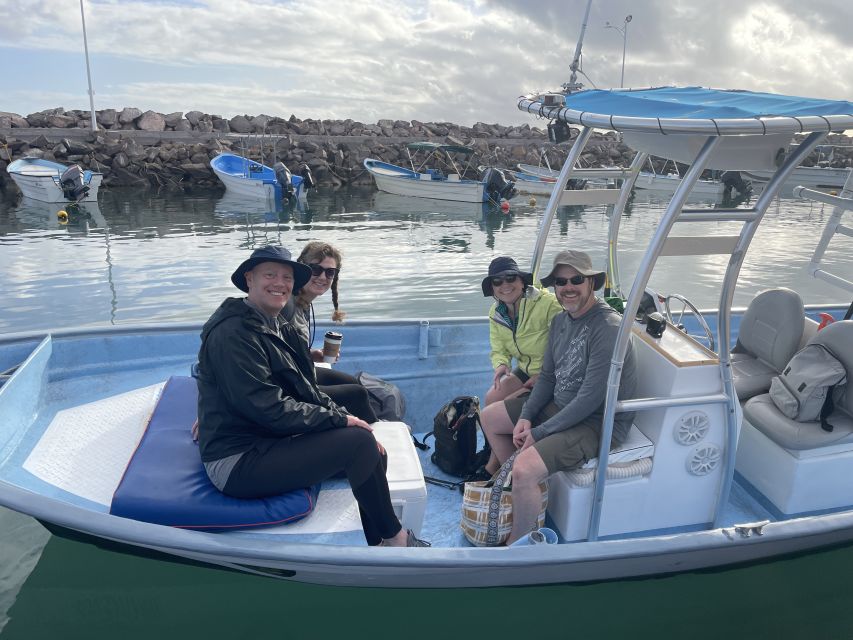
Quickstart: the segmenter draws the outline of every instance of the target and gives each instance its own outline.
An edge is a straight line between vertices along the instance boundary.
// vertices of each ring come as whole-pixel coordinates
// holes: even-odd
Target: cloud
[[[530,117],[515,110],[515,97],[529,91],[557,87],[567,80],[585,3],[581,0],[375,0],[365,4],[344,0],[201,0],[193,2],[90,0],[84,4],[98,108],[130,106],[167,112],[196,109],[229,117],[241,113],[322,118],[351,118],[371,123],[381,118],[447,121],[470,124],[476,121],[511,123],[530,122]],[[604,22],[622,26],[625,15],[634,14],[627,30],[625,76],[627,86],[685,84],[752,89],[835,98],[850,98],[851,32],[853,4],[842,0],[814,0],[806,10],[793,0],[720,0],[712,8],[698,0],[651,0],[641,5],[622,0],[592,5],[584,46],[584,83],[604,88],[619,84],[623,36]],[[0,11],[7,18],[0,27],[0,52],[15,69],[30,55],[65,56],[72,68],[82,58],[79,4],[43,0],[0,0]],[[70,70],[62,77],[14,73],[8,78],[2,110],[25,113],[49,107],[88,108],[85,87]]]

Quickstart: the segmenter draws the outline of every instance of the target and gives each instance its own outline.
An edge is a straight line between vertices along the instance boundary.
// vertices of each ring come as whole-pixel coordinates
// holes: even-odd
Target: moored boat
[[[792,188],[798,186],[803,186],[824,189],[837,189],[842,188],[853,170],[849,168],[825,167],[796,167],[785,182],[785,188]],[[774,175],[772,171],[745,171],[744,175],[751,180],[764,184]]]
[[[471,165],[475,150],[466,146],[423,142],[406,145],[411,167],[407,168],[370,158],[364,160],[364,167],[373,177],[378,189],[398,195],[476,203],[491,202],[499,205],[501,200],[510,198],[514,193],[513,183],[507,180],[498,168],[486,168],[477,180],[465,178],[466,173],[473,170]],[[455,154],[465,158],[461,165],[454,159]]]
[[[84,170],[78,165],[66,165],[36,157],[24,157],[11,162],[6,169],[25,197],[38,201],[51,203],[74,202],[97,202],[98,191],[104,175],[90,170]]]
[[[308,165],[302,168],[299,175],[293,175],[283,163],[278,162],[272,167],[238,155],[226,152],[218,155],[210,161],[211,168],[224,185],[229,194],[265,201],[272,204],[284,201],[303,202],[307,200],[307,190],[315,185]]]
[[[326,584],[402,587],[491,586],[605,580],[718,567],[853,542],[853,496],[847,483],[827,483],[826,477],[845,477],[851,459],[848,398],[839,402],[835,435],[822,433],[819,423],[801,423],[813,441],[799,449],[752,415],[753,406],[736,398],[745,378],[731,375],[762,365],[758,358],[729,347],[737,341],[748,348],[750,326],[772,325],[758,339],[783,331],[791,349],[810,341],[817,331],[816,310],[843,317],[842,305],[794,309],[793,321],[773,308],[761,310],[761,294],[745,312],[731,310],[730,302],[743,254],[785,175],[799,158],[791,157],[752,208],[717,210],[684,208],[685,198],[707,164],[732,161],[713,153],[727,138],[749,136],[757,148],[748,165],[774,162],[760,130],[810,131],[806,146],[816,144],[830,127],[853,127],[850,103],[835,103],[836,113],[816,112],[806,100],[794,118],[765,117],[762,103],[742,118],[674,116],[674,129],[701,135],[698,154],[660,221],[626,297],[619,276],[619,221],[644,151],[639,153],[609,221],[608,292],[624,304],[625,311],[607,388],[616,390],[627,343],[633,340],[642,380],[638,399],[616,403],[609,393],[601,439],[609,443],[613,417],[618,410],[637,411],[635,459],[604,447],[591,467],[552,478],[550,519],[560,532],[561,544],[504,549],[467,547],[458,531],[460,493],[430,486],[419,534],[435,544],[431,549],[368,549],[340,522],[347,509],[334,500],[346,495],[345,485],[323,485],[312,514],[298,523],[271,528],[211,533],[157,523],[112,512],[115,489],[166,395],[184,412],[174,424],[183,451],[192,451],[188,430],[195,404],[184,380],[184,395],[170,395],[168,379],[187,375],[198,350],[198,326],[154,326],[10,336],[0,339],[0,369],[8,377],[0,392],[0,503],[33,515],[57,533],[133,552],[163,554],[259,574]],[[399,385],[410,402],[406,420],[416,433],[428,430],[438,405],[457,394],[479,394],[491,381],[486,320],[384,319],[347,325],[347,368],[369,370]],[[649,274],[658,257],[724,253],[733,255],[721,282],[720,306],[704,323],[680,318],[674,303],[685,303],[683,296],[669,296],[670,321],[660,338],[651,336],[636,318],[656,296],[646,296]],[[657,117],[627,117],[616,100],[600,117],[581,94],[567,96],[565,108],[552,115],[582,129],[554,188],[563,191],[594,127],[625,122],[651,134],[661,125]],[[536,274],[560,199],[552,196],[532,252],[531,269]],[[823,238],[812,269],[817,277],[853,288],[845,274],[832,276],[821,261]],[[404,516],[425,495],[392,491]],[[672,236],[674,221],[707,224],[694,236]],[[822,340],[847,334],[851,323],[837,322],[815,334]],[[853,201],[848,190],[839,197],[826,196],[828,204],[851,208]],[[534,97],[522,99],[519,107],[539,115],[544,107]],[[742,223],[740,235],[715,235],[735,224]],[[436,472],[423,453],[417,466],[431,474]],[[836,231],[845,208],[827,222]],[[704,342],[689,335],[698,330],[707,336]],[[793,298],[779,288],[771,296]],[[762,382],[768,382],[772,373],[764,368]]]

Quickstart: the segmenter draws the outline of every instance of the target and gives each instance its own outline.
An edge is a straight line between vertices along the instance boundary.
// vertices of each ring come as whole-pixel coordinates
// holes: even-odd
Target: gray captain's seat
[[[761,292],[752,300],[741,321],[736,345],[731,352],[732,372],[735,389],[740,400],[744,401],[769,390],[771,379],[779,374],[797,350],[803,334],[805,312],[802,300],[796,292],[784,287]]]
[[[822,429],[820,422],[798,422],[787,417],[777,408],[768,393],[750,399],[744,406],[744,417],[757,429],[780,446],[792,450],[803,450],[816,448],[851,440],[853,432],[853,386],[849,382],[853,373],[853,320],[834,322],[818,332],[809,344],[821,344],[842,363],[847,373],[847,384],[836,386],[833,397],[835,401],[834,409],[827,419],[834,429],[829,432]]]

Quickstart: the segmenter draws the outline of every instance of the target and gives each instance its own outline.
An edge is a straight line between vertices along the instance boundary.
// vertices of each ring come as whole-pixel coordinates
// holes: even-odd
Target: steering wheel
[[[696,318],[704,332],[710,346],[710,351],[716,351],[715,337],[704,317],[695,305],[682,295],[678,294],[670,294],[665,297],[664,302],[665,313],[667,321],[678,328],[684,330],[684,326],[681,322],[685,313],[689,310]],[[672,311],[671,304],[673,300],[680,302],[682,306],[680,311],[676,320]]]

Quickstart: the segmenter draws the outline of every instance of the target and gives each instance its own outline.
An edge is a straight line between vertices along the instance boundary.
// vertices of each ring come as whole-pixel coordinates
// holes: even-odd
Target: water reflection
[[[235,294],[228,277],[238,257],[249,250],[273,242],[297,251],[309,240],[322,239],[341,247],[346,260],[341,279],[341,302],[351,318],[482,316],[486,310],[477,284],[495,255],[512,255],[523,265],[528,262],[548,199],[514,198],[506,212],[498,208],[394,196],[368,188],[312,191],[308,207],[270,210],[269,205],[232,197],[224,192],[161,192],[131,189],[104,190],[97,207],[86,207],[62,225],[56,216],[57,205],[0,199],[0,270],[8,276],[0,280],[0,297],[16,302],[0,309],[0,332],[68,326],[167,321],[203,321],[224,297]],[[816,239],[829,211],[812,203],[780,199],[769,210],[744,265],[734,303],[745,305],[750,297],[767,286],[786,285],[802,290],[808,303],[839,297],[828,285],[810,279],[806,269],[813,247],[805,238]],[[649,286],[667,293],[680,292],[702,307],[715,307],[726,260],[724,256],[664,258],[654,272]],[[544,257],[546,266],[558,249],[568,246],[584,248],[598,265],[606,260],[607,207],[559,207]],[[665,201],[638,191],[623,218],[619,249],[623,290],[627,290],[644,249],[665,208]],[[696,223],[684,233],[738,233],[737,225]],[[837,271],[850,273],[841,253],[831,245],[826,259],[842,262]],[[320,298],[318,315],[328,315],[323,305],[329,302]]]

